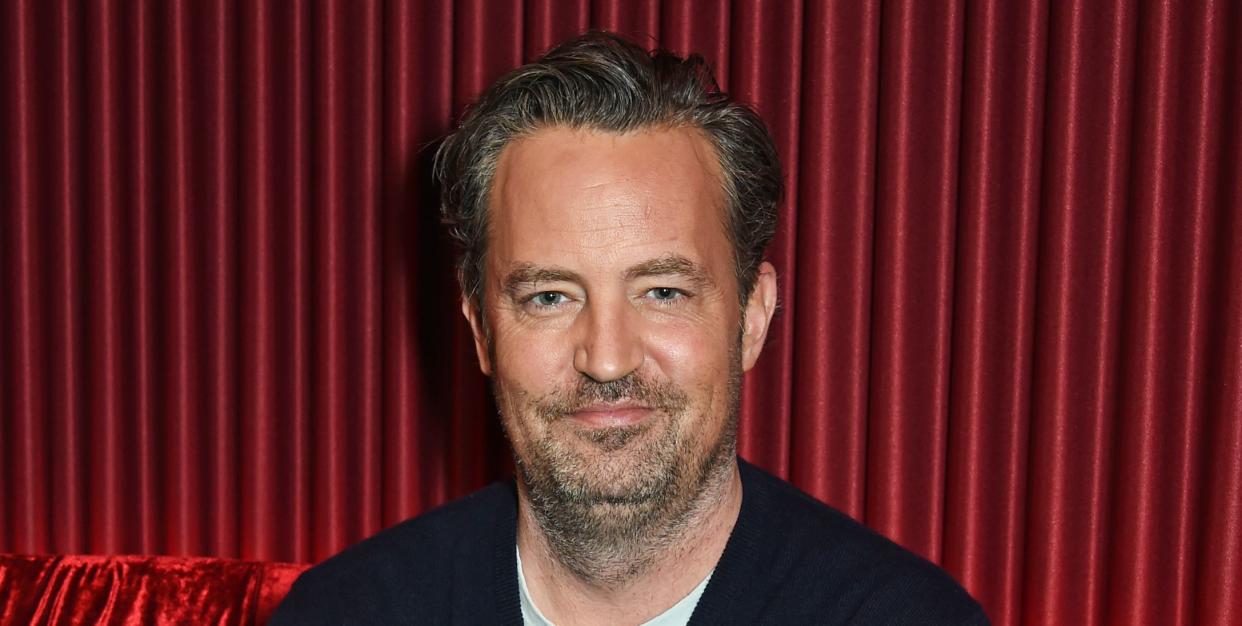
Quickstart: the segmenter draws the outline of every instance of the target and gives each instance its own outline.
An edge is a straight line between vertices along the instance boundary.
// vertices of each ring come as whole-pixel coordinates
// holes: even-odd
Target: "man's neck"
[[[739,514],[742,498],[742,485],[735,461],[729,468],[727,476],[704,492],[678,535],[646,567],[620,583],[604,585],[585,580],[563,565],[537,522],[527,499],[526,490],[519,485],[518,547],[521,552],[523,573],[533,602],[548,619],[559,624],[625,623],[639,624],[658,615],[681,600],[712,572],[722,553]]]

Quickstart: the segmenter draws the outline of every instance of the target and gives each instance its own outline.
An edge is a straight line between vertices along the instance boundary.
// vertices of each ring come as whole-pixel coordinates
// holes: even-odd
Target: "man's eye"
[[[565,302],[567,298],[562,292],[547,291],[549,292],[541,292],[533,296],[530,301],[539,307],[544,308],[555,307]]]
[[[684,293],[679,289],[667,287],[658,287],[648,290],[648,295],[657,301],[666,302],[672,301],[684,296]]]

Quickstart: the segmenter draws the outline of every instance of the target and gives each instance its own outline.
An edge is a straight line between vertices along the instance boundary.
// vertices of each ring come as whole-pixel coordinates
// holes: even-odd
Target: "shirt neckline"
[[[676,624],[687,624],[693,613],[695,608],[707,587],[715,569],[714,567],[688,594],[660,614],[644,622],[639,626],[662,626]],[[530,595],[522,567],[520,551],[515,542],[515,552],[519,593],[519,597],[524,623],[530,626],[556,626],[538,608]]]

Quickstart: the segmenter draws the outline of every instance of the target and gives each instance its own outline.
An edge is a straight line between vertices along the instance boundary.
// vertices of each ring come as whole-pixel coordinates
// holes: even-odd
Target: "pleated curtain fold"
[[[429,171],[437,140],[488,82],[570,35],[595,27],[710,60],[724,89],[757,109],[770,126],[786,168],[787,192],[770,258],[780,272],[780,307],[764,355],[745,381],[739,453],[947,568],[982,602],[995,624],[1242,624],[1242,4],[1228,1],[972,1],[476,0],[408,2],[87,2],[16,0],[0,8],[0,82],[4,133],[0,245],[0,553],[203,555],[313,563],[380,529],[510,474],[510,459],[458,305],[451,244],[440,223]]]

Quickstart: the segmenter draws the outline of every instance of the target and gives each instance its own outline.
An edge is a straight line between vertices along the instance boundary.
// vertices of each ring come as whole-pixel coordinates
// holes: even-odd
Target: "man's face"
[[[731,461],[740,376],[757,359],[774,303],[774,272],[765,264],[750,304],[741,308],[732,252],[725,230],[719,166],[710,144],[694,130],[662,129],[623,134],[552,127],[512,143],[502,153],[492,187],[482,319],[468,303],[462,306],[473,325],[481,367],[491,376],[502,418],[532,502],[579,509],[579,524],[633,523],[675,514],[720,465]]]

